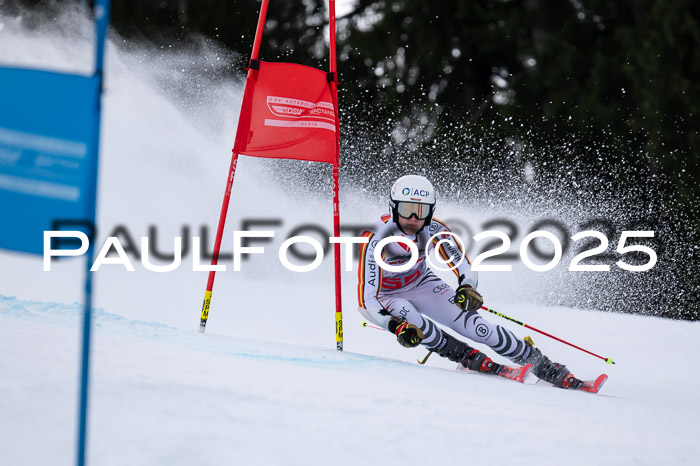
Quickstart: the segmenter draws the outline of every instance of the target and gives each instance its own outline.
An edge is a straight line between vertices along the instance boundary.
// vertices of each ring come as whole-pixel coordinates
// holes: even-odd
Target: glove
[[[457,288],[454,300],[456,305],[464,311],[477,311],[483,304],[483,297],[473,288],[469,285],[461,285]]]
[[[410,348],[418,346],[424,338],[424,334],[417,326],[397,317],[392,317],[388,324],[388,329],[397,336],[397,341],[404,347]]]

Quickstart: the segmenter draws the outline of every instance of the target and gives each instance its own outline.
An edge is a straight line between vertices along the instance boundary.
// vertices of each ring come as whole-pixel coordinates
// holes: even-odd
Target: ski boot
[[[451,361],[457,362],[469,370],[485,373],[497,372],[501,365],[494,362],[483,353],[471,347],[465,343],[456,339],[443,331],[443,340],[439,346],[433,350],[442,357],[445,357]]]
[[[527,341],[525,341],[526,348],[522,356],[513,359],[513,362],[521,365],[532,364],[532,373],[540,379],[553,385],[562,388],[569,388],[576,389],[580,388],[583,382],[576,378],[570,372],[567,367],[559,363],[552,362],[548,357],[542,354],[542,352]]]

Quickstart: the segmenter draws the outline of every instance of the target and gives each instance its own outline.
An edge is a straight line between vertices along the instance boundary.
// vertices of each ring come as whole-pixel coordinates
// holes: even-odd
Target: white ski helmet
[[[390,205],[393,221],[399,226],[398,217],[409,218],[414,215],[419,219],[425,219],[424,226],[429,225],[432,217],[436,201],[435,191],[431,183],[425,177],[417,175],[407,175],[398,179],[391,188],[390,199]]]

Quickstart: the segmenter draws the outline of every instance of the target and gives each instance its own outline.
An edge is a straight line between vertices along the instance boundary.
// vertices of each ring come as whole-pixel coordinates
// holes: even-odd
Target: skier
[[[498,354],[520,365],[532,364],[532,372],[539,378],[561,388],[578,388],[584,383],[574,377],[564,365],[553,362],[528,342],[515,336],[511,331],[484,319],[478,312],[483,303],[483,298],[477,290],[478,276],[472,269],[468,257],[452,269],[459,281],[456,291],[431,271],[426,264],[426,247],[430,240],[432,249],[443,238],[438,251],[451,267],[464,255],[453,237],[443,234],[450,231],[447,226],[433,216],[436,200],[434,188],[424,176],[408,175],[398,179],[391,188],[390,203],[391,214],[383,216],[373,224],[372,231],[363,233],[370,241],[361,247],[358,286],[359,310],[369,320],[395,334],[399,343],[405,347],[415,347],[420,344],[432,351],[471,370],[487,373],[496,373],[505,367],[494,362],[485,354],[471,347],[440,328],[434,322],[449,328],[470,340],[489,346]],[[402,272],[391,272],[380,267],[375,260],[374,253],[379,241],[392,236],[402,237],[415,243],[419,254],[416,264]],[[401,242],[389,242],[382,250],[383,261],[390,266],[402,266],[412,258],[410,248]]]

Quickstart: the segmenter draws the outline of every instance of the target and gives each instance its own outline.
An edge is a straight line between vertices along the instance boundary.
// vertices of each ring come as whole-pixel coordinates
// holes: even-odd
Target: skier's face
[[[400,227],[406,234],[410,235],[414,235],[424,226],[425,220],[423,219],[417,219],[415,215],[410,218],[406,218],[399,216],[398,218]]]

